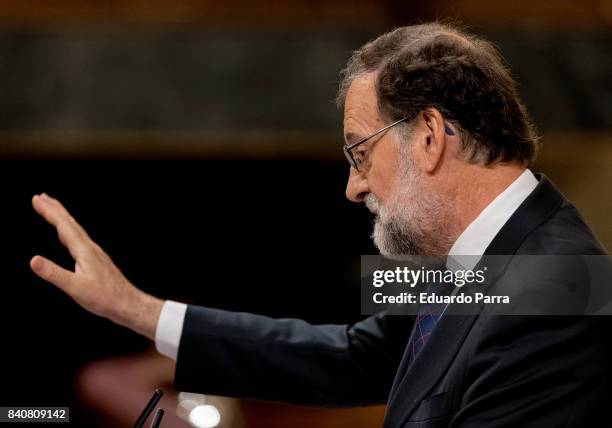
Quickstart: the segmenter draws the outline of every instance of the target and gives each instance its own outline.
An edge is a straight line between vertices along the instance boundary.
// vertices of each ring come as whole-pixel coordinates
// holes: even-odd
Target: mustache
[[[373,214],[377,215],[379,214],[380,206],[378,201],[372,193],[370,193],[365,196],[364,201],[364,202],[366,206]]]

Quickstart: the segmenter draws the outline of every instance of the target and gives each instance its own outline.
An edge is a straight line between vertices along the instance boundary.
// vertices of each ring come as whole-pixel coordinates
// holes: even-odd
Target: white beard
[[[389,201],[386,207],[382,207],[373,194],[369,193],[364,200],[367,207],[375,215],[374,228],[372,236],[374,243],[382,255],[390,258],[397,259],[418,255],[425,256],[440,255],[440,250],[447,242],[445,231],[438,226],[443,218],[445,211],[444,204],[436,194],[424,190],[415,167],[405,160],[406,165],[399,166],[402,170],[400,176],[395,184]]]

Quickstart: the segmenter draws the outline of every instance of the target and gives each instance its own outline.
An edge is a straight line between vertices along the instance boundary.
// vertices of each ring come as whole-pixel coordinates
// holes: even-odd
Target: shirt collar
[[[535,188],[539,182],[529,169],[525,169],[525,171],[490,203],[481,212],[460,235],[451,248],[447,260],[447,267],[456,266],[456,261],[465,268],[472,269],[480,258],[475,256],[482,256],[489,245],[512,215]]]

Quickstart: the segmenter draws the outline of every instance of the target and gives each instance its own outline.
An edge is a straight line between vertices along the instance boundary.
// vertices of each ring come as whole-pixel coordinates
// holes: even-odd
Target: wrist
[[[132,290],[124,300],[125,306],[112,321],[128,328],[154,341],[157,324],[164,302],[165,301],[144,292],[133,286]]]

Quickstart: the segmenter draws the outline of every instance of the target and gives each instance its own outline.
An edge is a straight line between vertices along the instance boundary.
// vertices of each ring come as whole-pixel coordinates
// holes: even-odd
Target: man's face
[[[443,205],[435,193],[428,190],[423,176],[418,167],[412,160],[411,141],[418,136],[418,124],[413,126],[409,137],[399,133],[397,128],[388,131],[359,146],[354,150],[362,150],[366,160],[359,172],[351,167],[346,190],[346,197],[353,202],[364,202],[376,217],[372,237],[381,254],[388,256],[437,254],[434,236],[437,227],[436,220],[443,218]],[[378,113],[374,72],[356,79],[348,90],[345,102],[344,120],[345,144],[351,144],[375,132],[387,124],[380,117]]]
[[[364,170],[360,172],[351,167],[346,190],[346,197],[353,202],[363,202],[366,195],[372,193],[383,206],[390,198],[390,194],[397,177],[397,154],[392,139],[391,132],[385,132],[380,135],[353,149],[367,158]],[[344,126],[345,144],[350,145],[370,135],[387,124],[380,117],[378,112],[376,94],[374,87],[375,81],[375,73],[370,73],[362,77],[355,79],[348,90],[345,102],[344,117]]]

